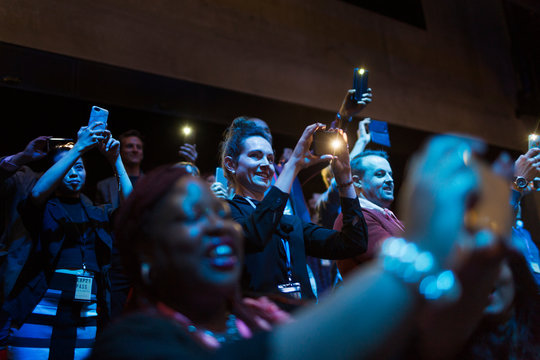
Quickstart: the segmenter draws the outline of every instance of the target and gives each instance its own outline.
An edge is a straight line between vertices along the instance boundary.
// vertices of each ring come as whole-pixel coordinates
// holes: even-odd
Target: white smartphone
[[[89,127],[94,126],[92,125],[98,122],[100,122],[104,124],[94,128],[94,130],[106,130],[107,125],[108,115],[109,114],[108,110],[101,108],[97,106],[92,106],[88,125]]]

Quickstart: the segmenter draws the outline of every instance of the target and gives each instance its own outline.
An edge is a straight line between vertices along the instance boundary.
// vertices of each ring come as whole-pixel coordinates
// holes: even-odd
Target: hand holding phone
[[[529,150],[533,148],[540,148],[540,136],[536,134],[530,134],[528,137],[528,148]]]
[[[330,129],[328,130],[317,130],[313,135],[313,139],[311,147],[313,154],[318,156],[330,154],[333,155],[342,151],[347,146],[342,136],[337,129]]]
[[[73,139],[67,138],[59,138],[51,137],[47,139],[46,146],[46,151],[49,152],[49,151],[57,146],[64,144],[73,143],[74,141]]]
[[[368,71],[360,68],[355,68],[353,76],[353,88],[348,91],[341,105],[336,118],[338,121],[337,127],[343,128],[343,124],[341,124],[341,119],[350,122],[353,116],[354,116],[364,109],[372,100],[372,96],[371,89],[367,86]]]
[[[354,70],[353,83],[353,89],[355,89],[355,99],[356,101],[360,101],[362,99],[362,95],[368,91],[368,70],[367,70],[363,68],[355,68]]]

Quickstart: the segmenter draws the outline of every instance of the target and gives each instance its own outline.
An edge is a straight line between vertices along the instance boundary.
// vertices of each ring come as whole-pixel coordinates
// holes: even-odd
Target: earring
[[[141,277],[143,281],[145,284],[149,284],[151,283],[150,278],[150,268],[151,270],[149,263],[144,262],[142,263],[141,264],[141,270],[140,268],[141,273]]]

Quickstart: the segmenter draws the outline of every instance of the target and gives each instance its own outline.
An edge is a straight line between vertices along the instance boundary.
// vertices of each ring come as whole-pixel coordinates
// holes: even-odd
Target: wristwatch
[[[513,178],[513,183],[515,186],[516,190],[518,190],[520,191],[526,188],[528,184],[528,182],[525,178],[520,176],[517,176]]]

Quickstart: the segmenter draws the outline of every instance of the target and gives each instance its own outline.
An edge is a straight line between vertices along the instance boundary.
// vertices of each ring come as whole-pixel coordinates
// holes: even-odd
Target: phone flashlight
[[[341,148],[342,143],[343,142],[338,139],[333,139],[331,143],[331,147],[333,148],[334,152],[335,152]]]
[[[528,145],[529,150],[533,148],[540,148],[540,137],[536,134],[533,133],[528,136]]]
[[[368,70],[367,70],[363,68],[355,68],[354,70],[353,85],[353,89],[355,89],[355,100],[357,101],[361,100],[362,96],[362,94],[366,93],[368,88]]]
[[[186,125],[181,128],[181,132],[184,137],[188,137],[193,133],[193,129],[190,126]]]

